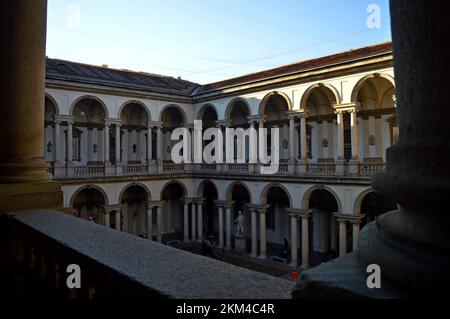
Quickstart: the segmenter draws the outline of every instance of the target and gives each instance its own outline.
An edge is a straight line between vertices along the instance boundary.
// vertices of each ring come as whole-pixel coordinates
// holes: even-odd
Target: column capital
[[[72,124],[74,123],[74,118],[71,116],[61,115],[58,115],[54,116],[55,123],[57,120],[60,123],[64,122]]]
[[[122,121],[120,119],[116,119],[110,118],[105,120],[105,125],[107,122],[108,126],[113,125],[120,125],[118,126],[122,125]]]
[[[195,198],[184,198],[184,200],[183,200],[185,205],[188,204],[195,203]]]
[[[121,211],[123,207],[123,205],[109,205],[107,206],[103,206],[103,208],[106,214],[109,214],[114,211]]]
[[[338,104],[334,104],[333,106],[335,113],[336,114],[355,113],[359,111],[360,109],[360,105],[361,104],[352,102],[353,103]]]
[[[160,128],[164,127],[163,126],[163,122],[149,121],[148,124],[149,127]]]
[[[197,198],[193,200],[195,201],[195,203],[202,205],[203,205],[206,199],[204,198]]]
[[[254,115],[252,116],[248,116],[247,119],[249,123],[259,123],[261,121],[265,121],[266,117],[265,115]]]
[[[353,224],[360,224],[363,218],[364,220],[365,216],[366,215],[354,215],[338,213],[334,213],[333,215],[339,223],[340,222],[349,222]]]
[[[164,201],[148,201],[147,204],[147,208],[162,208],[164,205]]]
[[[231,126],[231,121],[227,120],[219,120],[217,121],[216,122],[216,127],[219,128],[226,127],[224,128],[229,127]]]
[[[233,207],[233,206],[235,202],[236,201],[226,201],[224,207],[228,209],[234,208]]]
[[[215,200],[214,202],[217,207],[224,207],[225,205],[225,201],[221,200]]]
[[[296,111],[287,111],[286,114],[289,119],[304,118],[306,118],[308,115],[307,111],[303,110],[298,110]]]
[[[290,208],[286,208],[285,210],[289,215],[295,214],[299,217],[304,218],[308,218],[312,215],[313,211],[312,209],[306,209]]]

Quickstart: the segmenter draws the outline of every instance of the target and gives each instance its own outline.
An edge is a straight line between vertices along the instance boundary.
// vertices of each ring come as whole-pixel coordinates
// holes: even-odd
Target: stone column
[[[119,231],[121,231],[121,209],[119,208],[115,210],[115,229]]]
[[[164,160],[163,155],[163,148],[162,133],[162,129],[161,125],[158,125],[157,128],[157,157],[158,163],[163,163]]]
[[[153,208],[155,207],[149,204],[148,203],[147,212],[147,234],[148,240],[152,241],[153,239]]]
[[[351,131],[352,154],[352,160],[354,161],[358,161],[359,159],[358,135],[357,112],[357,108],[355,107],[354,109],[350,111]]]
[[[309,219],[311,216],[311,211],[307,211],[305,212],[300,214],[301,220],[301,225],[302,229],[301,233],[302,243],[302,265],[301,267],[305,269],[309,268],[310,264],[309,257]]]
[[[0,95],[2,100],[0,110],[0,183],[21,183],[49,181],[52,177],[48,174],[43,150],[44,136],[45,64],[46,27],[47,1],[36,1],[32,0],[18,1],[7,0],[2,1],[0,11],[2,50],[0,62]],[[18,204],[14,203],[16,209],[25,203]],[[2,203],[0,209],[8,203]],[[30,203],[32,207],[36,203]]]
[[[147,155],[148,163],[149,165],[152,161],[153,154],[152,153],[152,126],[149,122],[147,132]]]
[[[301,159],[304,161],[306,161],[308,157],[307,152],[308,154],[307,136],[306,117],[307,116],[306,113],[302,113],[300,118],[301,120],[300,125],[301,151]]]
[[[289,116],[289,155],[290,161],[291,163],[296,161],[295,148],[295,115],[291,114]]]
[[[198,242],[200,242],[201,243],[203,239],[203,207],[204,201],[203,199],[199,199],[197,202],[197,220],[198,224],[197,228],[198,232],[197,236]]]
[[[338,218],[337,220],[339,224],[339,256],[341,257],[346,255],[347,253],[347,237],[346,220],[342,219],[343,218]]]
[[[54,159],[56,164],[60,164],[61,163],[60,152],[60,125],[61,121],[59,120],[55,120],[54,142]]]
[[[216,201],[216,205],[218,209],[218,230],[219,234],[218,245],[219,248],[224,248],[224,230],[223,217],[224,203],[221,201]]]
[[[264,259],[268,258],[267,257],[267,253],[266,232],[266,215],[267,207],[265,207],[259,209],[260,224],[260,253],[259,258]]]
[[[109,131],[110,123],[105,123],[104,132],[104,160],[105,164],[110,164],[110,156],[109,151],[110,142]]]
[[[352,242],[353,251],[356,251],[357,249],[359,239],[360,229],[360,220],[356,220],[358,221],[352,221],[352,234],[353,244]]]
[[[250,120],[250,124],[249,149],[249,163],[252,164],[257,164],[258,154],[258,150],[257,148],[258,144],[258,140],[257,133],[255,127],[255,122],[254,120]]]
[[[104,226],[108,228],[110,228],[110,211],[107,209],[105,209],[104,212]]]
[[[73,153],[72,155],[73,149],[72,147],[73,143],[73,121],[69,120],[67,122],[67,137],[66,135],[67,141],[66,150],[67,158],[66,160],[67,164],[71,164],[73,160]]]
[[[122,162],[121,157],[121,125],[120,123],[116,123],[115,128],[115,142],[116,164],[120,164]]]
[[[197,240],[197,228],[196,230],[197,223],[196,219],[197,211],[197,203],[194,201],[192,201],[191,204],[191,240],[194,242],[198,241]]]
[[[258,243],[257,228],[257,209],[255,208],[250,208],[251,214],[251,252],[250,256],[253,257],[257,257],[257,247]]]
[[[157,206],[157,242],[161,243],[162,241],[162,229],[163,225],[162,224],[163,220],[162,211],[162,206]]]
[[[290,266],[294,268],[298,267],[298,214],[292,213],[293,214],[289,214],[291,218],[291,261]]]
[[[184,206],[183,225],[184,241],[185,243],[189,242],[189,202],[187,201],[185,201]]]
[[[336,111],[337,119],[337,136],[336,136],[338,144],[337,154],[338,156],[338,160],[344,160],[345,157],[344,152],[344,128],[343,111],[338,110]]]
[[[229,202],[226,207],[226,244],[225,249],[231,249],[231,237],[232,233],[231,229],[232,225],[231,218],[232,220],[232,214],[233,202]]]

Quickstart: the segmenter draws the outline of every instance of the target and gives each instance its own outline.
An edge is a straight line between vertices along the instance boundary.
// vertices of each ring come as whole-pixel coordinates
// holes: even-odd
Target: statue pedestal
[[[240,235],[236,235],[234,239],[234,243],[235,243],[234,247],[235,247],[234,249],[239,252],[244,253],[246,252],[246,236],[242,234]]]

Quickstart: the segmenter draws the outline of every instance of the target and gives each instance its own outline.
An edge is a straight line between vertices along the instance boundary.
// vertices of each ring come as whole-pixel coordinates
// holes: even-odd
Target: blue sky
[[[48,0],[47,56],[97,65],[105,64],[112,68],[125,69],[154,73],[177,77],[204,84],[303,60],[390,40],[390,26],[388,0],[203,0]],[[378,5],[381,10],[380,28],[368,28],[367,21],[371,13],[366,11],[369,5]]]

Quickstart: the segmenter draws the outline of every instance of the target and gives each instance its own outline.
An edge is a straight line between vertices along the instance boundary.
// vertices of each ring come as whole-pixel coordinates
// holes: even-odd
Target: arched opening
[[[48,163],[53,163],[56,159],[56,153],[55,153],[57,149],[55,143],[56,143],[55,138],[55,117],[57,114],[57,107],[51,98],[45,95],[45,113],[44,132],[45,136],[44,143],[44,150],[45,158]]]
[[[205,105],[199,114],[199,118],[202,122],[202,126],[203,130],[202,135],[203,137],[203,133],[208,129],[212,128],[216,128],[216,123],[218,119],[218,116],[216,111],[214,107],[210,105]],[[202,149],[203,149],[212,141],[206,141],[202,139]]]
[[[390,200],[384,196],[377,192],[371,192],[365,196],[362,201],[360,211],[361,215],[365,215],[365,217],[361,224],[361,229],[367,224],[371,222],[376,220],[377,217],[387,212],[397,210],[397,206],[396,203]]]
[[[249,190],[242,184],[234,184],[229,191],[228,196],[229,200],[233,201],[232,214],[232,222],[236,219],[241,211],[245,218],[245,229],[250,231],[251,223],[251,218],[250,214],[248,210],[248,206],[251,202],[251,196]],[[233,223],[232,230],[232,235],[236,234],[237,230],[237,225]]]
[[[231,102],[228,107],[227,112],[227,118],[230,123],[230,128],[236,129],[241,128],[245,130],[249,128],[248,118],[251,114],[250,107],[245,101],[240,99],[236,99]],[[243,145],[239,146],[238,139],[235,135],[234,142],[234,159],[243,159],[248,162],[249,150],[249,137],[247,136],[244,137]]]
[[[338,204],[332,193],[324,189],[316,189],[311,194],[309,201],[309,208],[314,210],[310,219],[309,232],[310,253],[311,265],[315,266],[332,259],[338,257],[338,235],[336,218],[332,215],[338,211]],[[348,226],[346,230],[350,230]]]
[[[151,234],[147,234],[147,223],[149,222],[147,219],[147,203],[149,200],[147,191],[141,186],[137,185],[134,185],[127,188],[123,193],[121,197],[122,209],[122,214],[123,218],[122,223],[122,229],[126,232],[133,234],[140,237],[147,238]]]
[[[164,202],[164,211],[163,218],[162,233],[164,234],[163,241],[164,242],[175,240],[183,240],[183,228],[184,216],[183,212],[184,208],[184,203],[186,196],[184,187],[180,183],[176,182],[172,182],[167,185],[163,189],[161,197]],[[188,225],[192,225],[189,222]]]
[[[290,110],[289,103],[285,97],[278,93],[273,93],[264,99],[260,107],[260,114],[265,117],[264,127],[267,128],[267,139],[266,143],[267,149],[267,154],[271,156],[272,145],[273,141],[272,140],[271,128],[280,128],[279,141],[280,161],[287,161],[289,158],[289,121],[286,113]]]
[[[284,253],[284,245],[290,245],[291,237],[290,216],[286,213],[285,209],[291,207],[289,195],[287,193],[281,186],[272,186],[267,191],[264,201],[270,207],[266,213],[266,233],[268,244],[267,248],[270,256],[278,256],[286,259],[290,256],[284,254],[286,253],[291,254],[289,249]]]
[[[92,221],[103,225],[105,224],[104,215],[104,207],[106,203],[106,200],[102,192],[95,188],[84,188],[75,195],[72,200],[72,205],[74,212],[76,216],[83,219]]]
[[[335,145],[336,117],[333,105],[337,103],[337,99],[335,93],[329,88],[325,86],[317,86],[310,91],[306,101],[305,106],[308,112],[307,125],[307,157],[318,163],[327,163],[334,162],[334,159],[337,155],[337,150],[335,150]],[[345,116],[344,123],[344,150],[346,157],[351,158],[351,136],[348,132],[350,128],[349,116]],[[350,149],[350,155],[348,153]]]
[[[175,106],[167,106],[163,111],[161,115],[162,129],[162,157],[158,155],[160,160],[167,161],[171,161],[171,155],[172,147],[179,142],[171,140],[171,135],[174,129],[185,127],[186,122],[186,118],[184,113],[179,107]]]
[[[201,187],[200,196],[204,198],[203,209],[203,219],[204,230],[206,233],[206,239],[210,236],[218,237],[218,227],[217,210],[215,202],[218,198],[218,193],[215,185],[211,181],[207,181],[202,183]]]
[[[148,140],[148,126],[149,118],[147,110],[139,103],[132,102],[126,105],[122,110],[120,115],[121,123],[121,149],[121,159],[123,163],[127,163],[130,165],[138,165],[144,163],[148,160],[147,156],[148,154],[147,150]],[[111,144],[111,155],[114,162],[115,162],[115,135],[111,136],[112,143]],[[152,144],[155,150],[156,146],[156,134],[151,134],[153,138]],[[152,151],[152,155],[156,153]]]
[[[358,126],[363,137],[361,153],[362,153],[363,162],[376,162],[383,163],[385,160],[385,150],[394,144],[399,133],[396,121],[391,121],[396,112],[395,88],[391,81],[384,77],[380,76],[373,76],[363,80],[357,85],[353,94],[360,107],[359,116],[359,124]],[[386,137],[384,133],[390,131],[393,137]]]
[[[77,102],[74,107],[72,115],[74,119],[72,141],[72,161],[82,165],[102,165],[105,161],[105,126],[106,112],[102,104],[97,99],[89,98],[84,98]],[[109,138],[113,135],[109,132]],[[109,146],[111,145],[111,141],[109,140]],[[67,141],[67,129],[66,132],[66,139]],[[106,129],[110,129],[108,126]]]

